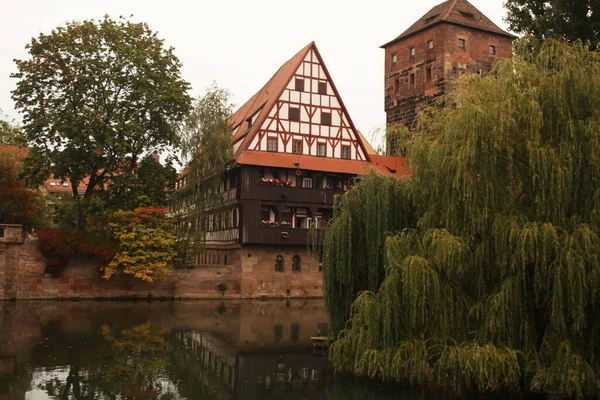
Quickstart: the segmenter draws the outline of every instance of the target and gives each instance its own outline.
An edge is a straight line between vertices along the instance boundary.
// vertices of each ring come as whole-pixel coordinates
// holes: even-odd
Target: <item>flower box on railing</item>
[[[287,221],[281,221],[281,222],[266,220],[262,220],[261,222],[261,226],[266,227],[291,227],[291,223]]]
[[[280,179],[282,180],[276,179],[272,179],[262,178],[259,182],[260,184],[272,186],[285,186],[289,187],[293,184],[292,180]]]

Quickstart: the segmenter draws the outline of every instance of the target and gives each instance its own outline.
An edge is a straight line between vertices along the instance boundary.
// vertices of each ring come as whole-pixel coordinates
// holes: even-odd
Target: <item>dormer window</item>
[[[295,81],[295,90],[298,91],[304,91],[304,79],[298,78],[296,78]]]
[[[474,19],[474,14],[470,12],[462,11],[460,11],[461,15],[465,17],[465,18]]]

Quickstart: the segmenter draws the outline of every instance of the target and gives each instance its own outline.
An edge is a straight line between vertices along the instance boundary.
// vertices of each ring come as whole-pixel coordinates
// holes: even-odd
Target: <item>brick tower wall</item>
[[[398,123],[412,127],[418,114],[431,104],[440,96],[450,90],[452,79],[465,73],[488,73],[497,59],[510,57],[512,53],[512,41],[509,37],[447,23],[442,23],[388,46],[385,50],[385,108],[388,124]],[[465,39],[465,49],[459,48],[459,39]],[[496,46],[496,55],[490,55],[490,46]],[[429,49],[427,43],[433,40],[433,48]],[[411,57],[410,50],[414,46],[415,54]],[[396,57],[396,63],[392,63],[394,53]]]

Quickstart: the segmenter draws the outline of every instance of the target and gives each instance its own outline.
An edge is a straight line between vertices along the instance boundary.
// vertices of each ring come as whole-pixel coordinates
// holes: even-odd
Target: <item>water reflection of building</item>
[[[276,397],[319,398],[318,391],[331,368],[327,358],[312,356],[310,336],[326,334],[327,317],[321,300],[293,300],[289,301],[217,302],[212,301],[152,302],[0,302],[0,400],[31,398],[31,390],[38,389],[49,392],[52,387],[74,394],[66,379],[77,371],[82,390],[99,396],[104,393],[121,391],[108,376],[133,361],[139,365],[140,357],[137,346],[122,347],[122,343],[133,344],[146,341],[145,350],[155,362],[148,362],[144,377],[159,379],[151,381],[153,391],[167,390],[189,399],[253,399]],[[161,343],[163,338],[167,342],[163,352],[155,352],[152,343]],[[143,327],[148,327],[146,336],[141,336]],[[113,336],[117,340],[108,341],[106,336]],[[46,381],[53,376],[51,385]]]
[[[325,379],[332,371],[331,365],[325,357],[316,356],[309,352],[303,351],[306,347],[295,352],[286,351],[280,352],[271,344],[265,342],[263,350],[245,350],[234,345],[209,333],[193,332],[179,332],[174,335],[176,341],[184,346],[187,355],[177,363],[185,362],[185,369],[195,372],[183,385],[192,384],[196,393],[212,393],[217,399],[259,399],[292,395],[300,392],[304,399],[317,398],[325,384]],[[180,393],[186,393],[192,389],[179,387]],[[191,367],[190,362],[197,364]]]

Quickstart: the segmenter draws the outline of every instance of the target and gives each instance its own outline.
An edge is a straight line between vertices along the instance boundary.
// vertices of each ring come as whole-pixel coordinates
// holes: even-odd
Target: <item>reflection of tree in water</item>
[[[44,388],[52,398],[65,399],[115,398],[132,399],[159,399],[164,400],[178,398],[177,394],[172,392],[173,386],[166,376],[167,358],[170,347],[165,337],[169,330],[154,328],[150,321],[117,333],[107,325],[102,325],[101,332],[105,345],[90,359],[82,359],[80,364],[72,362],[67,379],[63,381],[57,378],[46,382]]]

